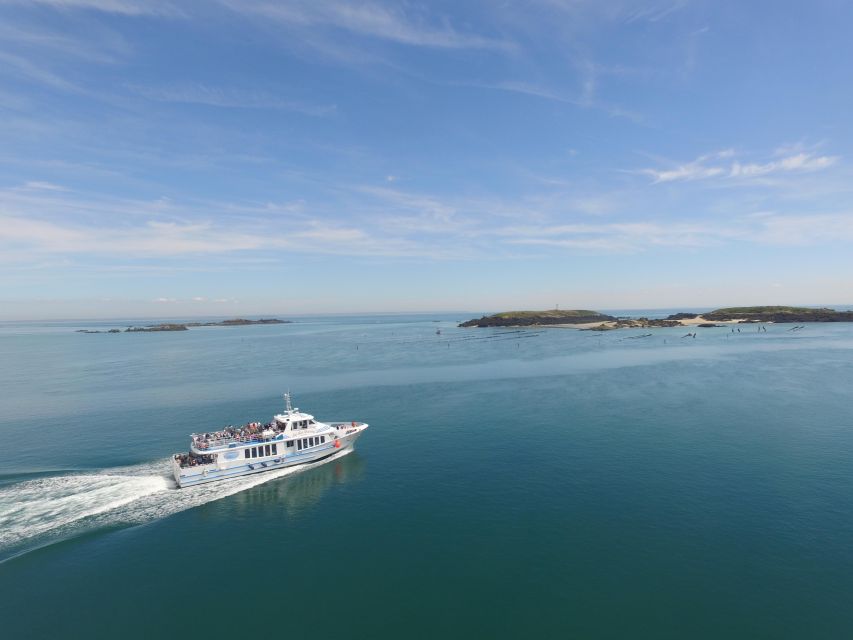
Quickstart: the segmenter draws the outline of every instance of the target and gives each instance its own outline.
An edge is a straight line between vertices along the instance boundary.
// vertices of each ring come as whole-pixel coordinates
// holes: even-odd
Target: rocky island
[[[458,327],[498,327],[521,326],[561,325],[577,325],[613,321],[617,321],[615,317],[588,310],[555,310],[544,311],[520,311],[504,312],[471,320],[461,323]]]
[[[583,330],[604,331],[623,328],[640,328],[690,326],[705,328],[721,327],[727,324],[756,323],[853,322],[853,311],[838,311],[828,308],[791,307],[786,306],[726,307],[702,314],[694,313],[678,313],[670,315],[666,319],[632,318],[616,317],[595,311],[581,310],[516,311],[500,313],[461,323],[458,327],[514,327],[537,326],[569,326]]]
[[[214,322],[167,323],[163,323],[152,325],[127,327],[123,332],[155,332],[178,331],[185,331],[192,327],[227,326],[263,325],[276,324],[286,324],[292,321],[283,320],[272,318],[253,320],[238,318]],[[78,333],[96,334],[97,333],[121,333],[121,329],[97,330],[79,329]]]
[[[273,318],[253,320],[239,318],[233,319],[216,322],[210,322],[202,323],[196,322],[190,323],[186,323],[186,327],[219,326],[234,326],[257,325],[280,324],[290,323],[291,321],[282,320]]]
[[[753,307],[739,307],[723,308],[701,315],[705,322],[729,322],[733,321],[751,323],[759,322],[770,323],[836,322],[853,322],[853,311],[838,311],[828,308],[819,308],[780,306],[757,306]],[[669,315],[670,320],[675,317]]]

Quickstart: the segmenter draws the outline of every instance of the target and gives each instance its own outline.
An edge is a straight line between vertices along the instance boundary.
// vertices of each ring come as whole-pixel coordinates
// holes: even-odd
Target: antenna
[[[292,409],[290,392],[289,389],[288,390],[284,395],[284,397],[286,405],[286,409],[288,413],[292,413],[293,409]]]

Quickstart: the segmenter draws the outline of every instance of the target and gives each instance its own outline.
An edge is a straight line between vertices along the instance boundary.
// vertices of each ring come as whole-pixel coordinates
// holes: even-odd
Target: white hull
[[[176,482],[181,488],[284,468],[317,462],[352,447],[363,429],[359,428],[356,432],[311,448],[307,450],[285,449],[283,440],[277,441],[285,452],[280,455],[272,455],[265,457],[246,459],[236,455],[231,461],[223,457],[215,463],[182,468],[173,458],[173,471]],[[234,450],[235,454],[243,449]]]

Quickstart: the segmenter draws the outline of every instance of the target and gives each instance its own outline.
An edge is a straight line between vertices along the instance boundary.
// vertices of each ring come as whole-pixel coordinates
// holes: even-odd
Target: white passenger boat
[[[275,415],[272,421],[265,424],[254,422],[241,427],[231,426],[216,432],[192,434],[190,451],[186,454],[175,454],[172,460],[174,477],[179,487],[183,487],[319,461],[351,447],[369,424],[354,421],[323,423],[291,406],[290,393],[284,395],[286,408],[285,413]]]

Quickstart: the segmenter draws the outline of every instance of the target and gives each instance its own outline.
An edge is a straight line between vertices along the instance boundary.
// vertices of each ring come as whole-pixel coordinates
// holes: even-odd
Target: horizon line
[[[429,311],[388,311],[297,313],[288,314],[272,313],[253,313],[220,315],[210,314],[150,315],[46,318],[0,318],[1,324],[48,322],[56,323],[67,322],[85,322],[90,321],[101,322],[173,320],[181,318],[191,321],[198,319],[259,319],[263,318],[272,319],[342,317],[375,316],[421,316],[439,314],[484,314],[476,317],[481,317],[497,313],[505,313],[515,311],[551,311],[560,309],[555,307],[548,309],[515,309],[500,311],[443,310]],[[810,308],[828,308],[836,310],[840,307],[853,307],[853,302],[842,304],[800,304],[778,305],[735,305],[731,307],[711,305],[678,307],[674,306],[640,307],[606,307],[588,310],[601,312],[638,311],[682,311],[687,312],[749,306],[786,306]],[[562,311],[571,311],[576,309],[566,308]]]

